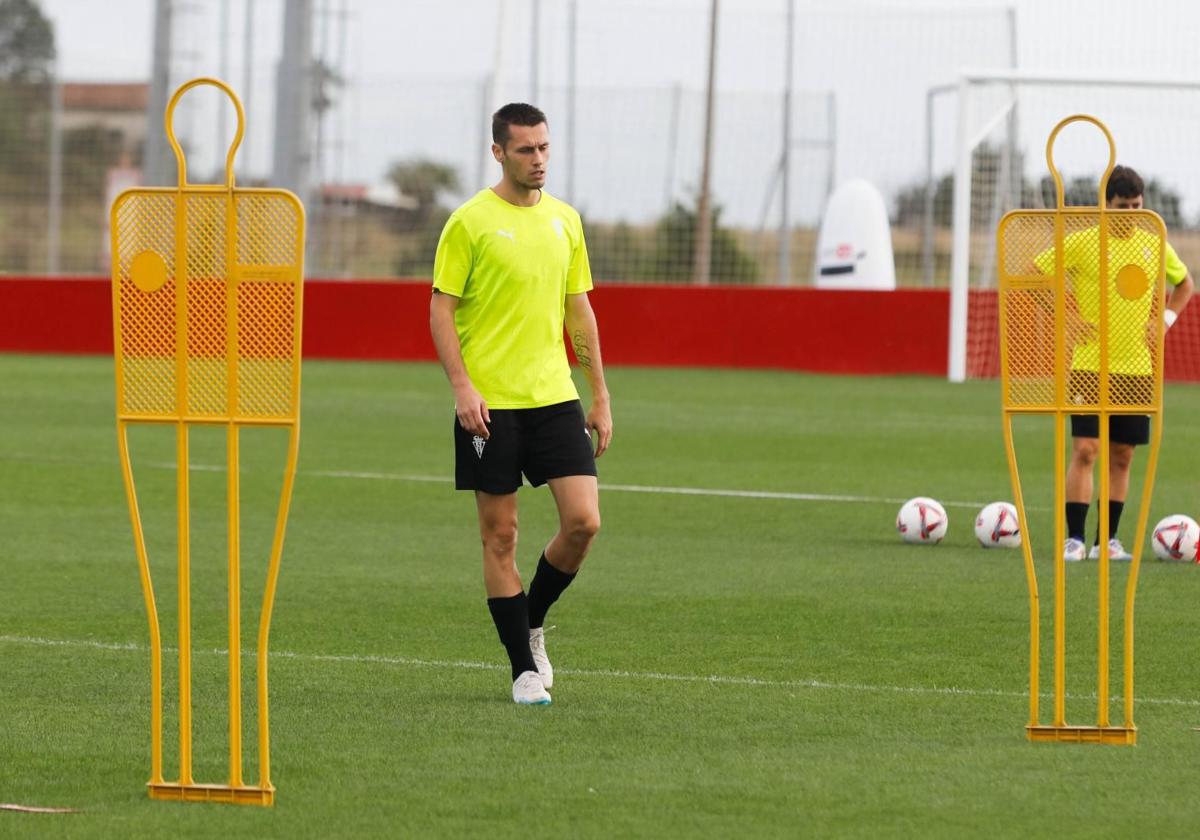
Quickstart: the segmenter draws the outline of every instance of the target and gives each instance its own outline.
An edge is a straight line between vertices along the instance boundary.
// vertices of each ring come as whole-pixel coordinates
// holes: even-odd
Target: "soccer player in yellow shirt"
[[[483,553],[483,574],[489,609],[512,668],[512,699],[519,704],[550,704],[553,671],[545,650],[543,626],[546,612],[576,575],[600,527],[596,460],[608,448],[612,434],[610,400],[603,373],[597,323],[586,293],[593,287],[579,213],[544,190],[550,148],[546,116],[532,105],[513,102],[493,114],[491,151],[503,170],[499,183],[474,195],[448,218],[436,251],[430,318],[432,337],[455,398],[456,488],[475,493]],[[522,484],[522,473],[532,486],[548,484],[558,509],[559,529],[542,552],[527,597],[516,564],[518,509],[516,492]],[[572,379],[564,342],[564,326],[593,393],[586,417]]]
[[[1108,264],[1114,279],[1109,281],[1109,357],[1110,385],[1114,401],[1143,402],[1151,396],[1153,368],[1146,327],[1152,308],[1153,283],[1139,297],[1122,296],[1114,278],[1121,267],[1128,264],[1138,265],[1149,278],[1158,274],[1159,239],[1138,226],[1117,224],[1110,227]],[[1068,312],[1068,335],[1076,341],[1068,385],[1070,398],[1078,404],[1095,403],[1098,397],[1100,350],[1097,325],[1099,320],[1099,230],[1095,226],[1069,235],[1064,241],[1063,266],[1071,282],[1076,309]],[[1085,541],[1086,519],[1093,491],[1093,468],[1099,453],[1099,415],[1071,415],[1072,451],[1067,474],[1065,512],[1068,536],[1064,545],[1064,560],[1075,561],[1098,558],[1100,534],[1089,552]],[[1126,497],[1135,446],[1149,442],[1150,420],[1146,415],[1114,415],[1110,417],[1109,500],[1109,557],[1118,561],[1132,558],[1116,536]],[[1169,290],[1163,315],[1165,329],[1171,328],[1193,294],[1194,282],[1188,270],[1170,245],[1166,244],[1165,272]],[[1105,199],[1108,210],[1137,210],[1143,207],[1144,181],[1131,167],[1115,166],[1107,182]],[[1055,270],[1055,253],[1052,247],[1035,258],[1038,269],[1047,275]]]

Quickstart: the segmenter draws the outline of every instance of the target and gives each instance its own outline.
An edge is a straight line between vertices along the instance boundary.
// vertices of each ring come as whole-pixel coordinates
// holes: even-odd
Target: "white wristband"
[[[1175,323],[1178,317],[1178,313],[1170,309],[1164,309],[1163,316],[1165,326],[1168,330]]]

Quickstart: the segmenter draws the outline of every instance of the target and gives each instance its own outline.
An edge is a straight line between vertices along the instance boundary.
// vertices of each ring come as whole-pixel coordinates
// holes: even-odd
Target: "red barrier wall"
[[[913,373],[945,375],[947,367],[949,297],[946,291],[853,292],[810,289],[610,285],[590,295],[601,326],[601,344],[608,363],[773,368],[843,373]]]
[[[610,364],[771,368],[843,373],[910,373],[944,375],[946,370],[949,298],[946,290],[903,290],[892,292],[853,292],[808,289],[656,286],[613,284],[601,286],[590,295],[600,323],[605,360]],[[428,331],[428,281],[345,281],[309,280],[305,289],[304,355],[309,358],[427,360],[436,358]],[[0,352],[112,353],[111,293],[108,278],[0,278]]]
[[[0,350],[11,352],[92,354],[112,352],[112,292],[108,278],[27,278],[9,277],[0,279]]]
[[[971,289],[968,307],[968,367],[967,374],[969,378],[996,378],[1000,377],[999,306],[996,289]],[[1200,319],[1197,315],[1197,306],[1193,303],[1184,312],[1166,334],[1164,349],[1164,378],[1169,381],[1200,382]]]

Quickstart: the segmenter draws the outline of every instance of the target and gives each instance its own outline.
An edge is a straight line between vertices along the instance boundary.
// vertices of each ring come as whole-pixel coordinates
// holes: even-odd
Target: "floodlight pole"
[[[218,71],[220,80],[228,82],[229,76],[230,0],[221,0],[219,6],[219,21],[218,26],[219,36]],[[217,109],[215,154],[216,166],[219,171],[223,171],[223,152],[228,148],[227,125],[227,110],[224,102]]]
[[[665,174],[664,201],[664,213],[669,213],[673,207],[675,191],[675,175],[678,150],[680,114],[682,95],[682,86],[677,80],[672,88],[670,114],[668,122]]]
[[[487,138],[481,158],[480,175],[481,184],[495,163],[491,150],[490,130],[492,113],[500,106],[499,98],[505,89],[506,84],[503,73],[504,65],[504,46],[506,38],[508,0],[500,0],[497,4],[496,39],[493,57],[493,69],[485,84],[484,95],[485,137]]]
[[[147,106],[147,123],[149,127],[146,136],[143,159],[142,184],[163,185],[168,181],[170,161],[164,133],[159,127],[166,111],[169,97],[172,39],[172,0],[155,0],[154,39],[150,88]]]
[[[575,174],[577,155],[576,108],[577,88],[577,61],[578,39],[577,0],[570,0],[568,7],[568,74],[567,113],[566,117],[567,135],[568,163],[566,175],[566,194],[569,202],[573,204],[577,203],[575,192]]]
[[[58,274],[61,268],[60,257],[62,189],[62,118],[63,98],[62,81],[59,74],[59,67],[57,59],[54,64],[50,84],[50,131],[48,203],[47,252],[46,272],[52,276]]]
[[[312,184],[313,157],[311,120],[313,108],[313,0],[285,0],[283,20],[283,46],[277,72],[276,115],[274,130],[274,183],[297,194],[308,205],[310,230],[306,245],[311,253],[320,238],[322,206],[321,184]],[[315,267],[310,260],[309,270]]]
[[[785,74],[782,117],[783,129],[782,134],[781,193],[781,207],[779,232],[778,281],[781,285],[791,285],[790,248],[790,213],[789,194],[790,177],[792,106],[794,54],[795,0],[788,0],[786,31],[785,62]]]
[[[245,9],[243,48],[243,87],[241,93],[244,111],[248,114],[252,112],[251,104],[253,85],[254,25],[254,0],[246,0]],[[245,140],[245,150],[240,157],[243,183],[248,180],[249,162],[250,155],[249,136]]]
[[[700,189],[697,206],[693,283],[697,285],[709,285],[711,272],[711,226],[710,186],[714,105],[715,68],[717,40],[719,0],[711,1],[709,46],[703,152]]]
[[[531,103],[537,108],[539,91],[540,37],[540,0],[532,0],[531,19],[531,28],[532,32],[531,43],[530,71],[531,75]]]

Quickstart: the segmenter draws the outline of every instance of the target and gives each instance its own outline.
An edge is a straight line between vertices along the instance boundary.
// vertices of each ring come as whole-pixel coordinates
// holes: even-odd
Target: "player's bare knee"
[[[1090,467],[1094,464],[1097,458],[1099,449],[1099,443],[1097,439],[1089,438],[1075,438],[1073,446],[1072,455],[1074,461],[1081,466]]]
[[[1132,463],[1134,452],[1134,447],[1127,444],[1112,444],[1110,452],[1110,457],[1113,468],[1126,471],[1130,469]]]
[[[500,523],[489,523],[482,531],[482,542],[486,551],[492,555],[512,557],[515,553],[518,537],[518,530],[516,521]]]
[[[587,547],[599,532],[601,523],[599,513],[595,512],[572,518],[565,529],[567,537],[574,545]]]

